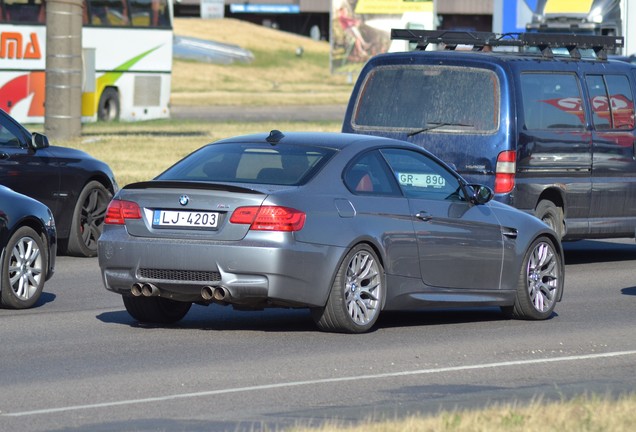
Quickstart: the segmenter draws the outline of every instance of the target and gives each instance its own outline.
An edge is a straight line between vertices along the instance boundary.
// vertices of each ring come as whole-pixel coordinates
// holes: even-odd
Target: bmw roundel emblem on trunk
[[[179,198],[179,202],[182,206],[186,206],[189,202],[189,197],[186,195],[181,195]]]

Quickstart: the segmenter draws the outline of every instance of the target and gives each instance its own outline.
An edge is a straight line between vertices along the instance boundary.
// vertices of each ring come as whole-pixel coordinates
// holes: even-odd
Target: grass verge
[[[319,428],[309,428],[299,427],[288,429],[287,432],[455,432],[560,432],[568,431],[577,432],[626,432],[634,430],[634,408],[636,404],[636,395],[632,394],[615,398],[605,397],[583,396],[567,401],[548,403],[537,401],[526,404],[517,404],[513,403],[500,406],[494,406],[481,410],[461,410],[444,412],[431,416],[411,416],[404,419],[381,421],[370,421],[355,425],[345,425],[334,422]]]

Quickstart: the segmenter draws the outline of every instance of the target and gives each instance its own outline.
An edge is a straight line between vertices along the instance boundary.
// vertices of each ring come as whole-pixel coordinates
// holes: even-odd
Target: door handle
[[[432,215],[424,211],[420,211],[415,215],[416,217],[417,218],[423,221],[428,221],[432,219]]]
[[[8,153],[4,152],[0,152],[0,160],[6,160],[10,158],[10,155]]]

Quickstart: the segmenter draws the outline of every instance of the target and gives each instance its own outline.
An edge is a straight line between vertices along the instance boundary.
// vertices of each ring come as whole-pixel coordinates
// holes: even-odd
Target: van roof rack
[[[391,39],[400,40],[406,40],[413,43],[417,43],[417,50],[425,50],[428,44],[444,44],[446,49],[453,50],[459,45],[473,45],[473,50],[481,51],[486,47],[537,47],[543,56],[549,58],[553,57],[553,48],[566,48],[572,58],[581,59],[580,49],[592,49],[599,60],[607,60],[607,51],[624,47],[624,38],[615,36],[580,35],[574,34],[518,33],[511,33],[499,34],[491,32],[477,32],[437,30],[391,29]]]

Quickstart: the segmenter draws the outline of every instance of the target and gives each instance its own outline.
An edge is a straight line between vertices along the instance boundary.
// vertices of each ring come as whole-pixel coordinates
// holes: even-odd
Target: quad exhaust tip
[[[206,286],[202,288],[201,293],[202,298],[207,301],[226,301],[229,297],[229,292],[226,288],[222,287],[216,287]]]
[[[201,297],[207,301],[225,301],[229,299],[230,295],[229,291],[223,287],[204,286],[201,291]],[[159,296],[160,292],[158,287],[150,283],[134,283],[131,288],[131,294],[136,297],[148,297]]]
[[[142,283],[134,283],[131,288],[131,294],[136,297],[142,296],[146,297],[159,296],[159,291],[158,287],[152,284],[148,283],[140,284]]]

